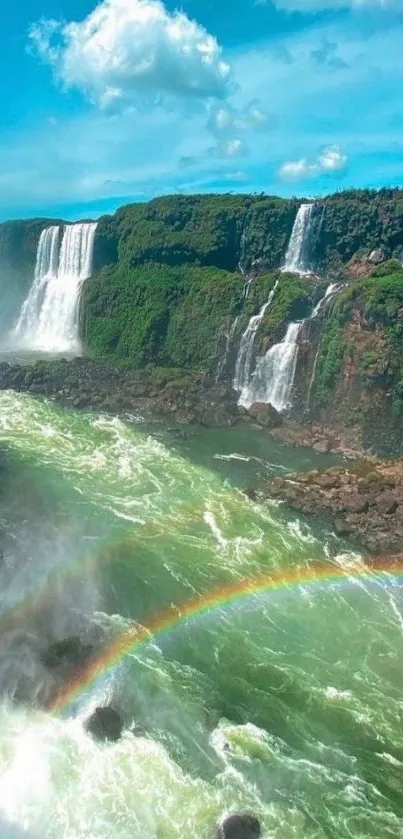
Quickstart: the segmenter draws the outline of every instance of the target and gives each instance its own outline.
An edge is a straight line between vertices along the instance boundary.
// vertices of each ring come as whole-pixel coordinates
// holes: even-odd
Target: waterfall
[[[298,356],[298,345],[300,331],[307,320],[311,320],[317,317],[325,303],[332,296],[341,288],[341,284],[330,284],[308,318],[298,322],[290,322],[284,340],[270,348],[266,354],[258,359],[255,371],[250,383],[244,386],[239,402],[244,408],[248,408],[255,402],[271,403],[280,413],[289,407],[295,375]],[[309,385],[309,392],[312,387],[313,381]]]
[[[326,301],[338,291],[342,286],[343,284],[331,283],[327,288],[323,297],[319,301],[315,307],[311,315],[311,319],[315,318],[320,312],[322,308]]]
[[[236,361],[233,388],[242,394],[244,388],[248,386],[253,358],[253,353],[257,332],[260,324],[273,299],[279,280],[277,280],[271,290],[267,300],[258,313],[250,319],[247,327],[241,338],[240,344]],[[243,404],[240,399],[238,404]]]
[[[271,347],[266,354],[258,359],[256,369],[250,384],[243,389],[239,403],[248,409],[254,402],[270,403],[280,412],[285,410],[289,406],[296,366],[298,353],[298,336],[303,323],[303,322],[293,322],[289,324],[283,341]]]
[[[310,226],[313,207],[313,203],[305,203],[300,206],[297,213],[286,253],[284,266],[282,272],[307,273],[307,261],[306,257]]]
[[[80,223],[63,227],[53,226],[45,229],[41,234],[38,246],[34,281],[22,308],[12,336],[20,347],[55,352],[77,352],[80,348],[78,333],[79,302],[82,283],[91,275],[94,239],[97,225],[93,223]]]
[[[233,322],[229,330],[225,335],[226,343],[224,353],[218,364],[217,368],[215,381],[217,383],[223,374],[226,368],[232,339],[235,333],[236,328],[239,317],[238,315]]]

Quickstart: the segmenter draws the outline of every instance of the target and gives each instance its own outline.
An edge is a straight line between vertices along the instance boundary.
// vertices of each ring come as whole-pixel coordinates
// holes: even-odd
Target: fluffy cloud
[[[215,136],[220,137],[256,128],[265,125],[268,119],[268,114],[262,105],[259,99],[255,99],[250,102],[242,109],[237,109],[232,107],[228,104],[224,104],[218,107],[214,106],[210,109],[210,114],[207,125],[209,131]]]
[[[230,159],[239,157],[243,157],[249,154],[249,149],[245,141],[240,138],[232,138],[218,142],[216,146],[212,147],[208,150],[210,155],[214,157]]]
[[[282,165],[279,171],[281,177],[287,179],[303,179],[318,176],[322,174],[332,174],[341,172],[345,169],[347,162],[347,156],[341,152],[340,148],[336,144],[323,149],[314,162],[310,162],[305,158],[295,161],[289,161]]]
[[[180,12],[169,13],[160,0],[104,0],[81,22],[59,23],[52,20],[43,20],[31,27],[29,37],[36,51],[43,60],[53,66],[57,78],[67,88],[78,88],[93,101],[104,106],[116,101],[133,102],[143,95],[162,93],[183,97],[203,98],[208,97],[225,97],[230,85],[230,67],[223,59],[221,49],[216,39],[203,27]]]

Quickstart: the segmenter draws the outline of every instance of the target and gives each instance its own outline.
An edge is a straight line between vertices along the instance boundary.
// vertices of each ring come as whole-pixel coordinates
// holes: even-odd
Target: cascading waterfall
[[[239,404],[247,408],[256,401],[269,402],[279,410],[284,410],[288,403],[294,377],[298,348],[298,336],[302,323],[291,323],[283,342],[277,345],[276,355],[270,355],[274,347],[263,357],[258,360],[255,372],[251,381],[251,370],[253,359],[253,352],[258,329],[264,315],[272,301],[278,284],[278,280],[270,293],[268,300],[257,315],[252,317],[241,339],[236,363],[233,387],[240,393]],[[313,204],[304,203],[299,208],[294,223],[282,270],[301,274],[306,273],[306,257]],[[277,384],[272,377],[278,369],[281,379]],[[265,385],[263,378],[267,372],[269,379]],[[268,399],[267,394],[274,388],[273,396]],[[289,369],[283,366],[289,364]]]
[[[300,206],[297,213],[293,227],[285,258],[285,262],[282,271],[298,273],[302,274],[307,273],[307,247],[309,240],[309,233],[311,222],[312,212],[314,205],[311,203],[305,203]]]
[[[340,288],[340,284],[330,284],[308,318],[301,321],[290,323],[283,341],[270,348],[266,354],[258,359],[255,372],[249,385],[243,389],[239,403],[248,409],[255,402],[271,403],[280,412],[286,411],[290,404],[295,375],[298,356],[299,336],[302,329],[307,320],[311,320],[317,317],[325,304]],[[308,391],[313,387],[311,382]]]
[[[254,346],[258,329],[261,322],[274,297],[279,281],[277,280],[274,285],[265,304],[263,305],[258,314],[251,318],[246,329],[241,338],[235,368],[235,374],[233,382],[233,389],[241,393],[239,404],[243,404],[241,400],[244,389],[247,388],[249,382],[253,357]]]
[[[312,319],[316,317],[320,312],[327,301],[335,294],[339,291],[343,284],[331,283],[327,288],[323,297],[319,300],[314,309],[310,317]]]
[[[288,327],[283,341],[271,347],[266,354],[258,359],[255,372],[250,384],[243,390],[238,403],[248,409],[254,402],[271,403],[276,410],[280,412],[284,411],[289,405],[296,367],[298,352],[298,336],[303,322],[291,322]]]
[[[91,274],[94,241],[97,223],[79,223],[63,227],[55,226],[47,228],[42,232],[38,246],[34,281],[22,308],[12,336],[13,341],[27,349],[42,350],[53,352],[77,352],[80,348],[78,333],[79,302],[82,284]]]

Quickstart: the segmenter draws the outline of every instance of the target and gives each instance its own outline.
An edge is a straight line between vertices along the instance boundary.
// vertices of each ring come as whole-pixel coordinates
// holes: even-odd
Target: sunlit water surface
[[[63,410],[27,395],[0,393],[0,528],[3,552],[0,574],[1,649],[0,660],[0,836],[5,839],[180,839],[213,837],[215,821],[227,810],[250,810],[261,818],[264,839],[395,839],[403,836],[403,676],[402,659],[403,597],[399,580],[391,575],[357,580],[353,571],[362,563],[359,555],[322,527],[312,528],[274,503],[262,507],[245,498],[240,489],[262,480],[265,473],[277,474],[328,461],[302,450],[285,448],[248,429],[190,430],[185,438],[161,427],[148,428],[139,418],[120,419]],[[221,603],[130,651],[59,713],[44,712],[34,700],[45,676],[38,654],[52,639],[80,633],[83,639],[108,638],[174,604],[180,606],[203,592],[261,574],[277,577],[299,569],[302,582]],[[126,733],[117,744],[98,744],[84,731],[83,722],[93,708],[111,700],[124,716]],[[310,584],[310,566],[320,560],[341,570],[331,582]]]

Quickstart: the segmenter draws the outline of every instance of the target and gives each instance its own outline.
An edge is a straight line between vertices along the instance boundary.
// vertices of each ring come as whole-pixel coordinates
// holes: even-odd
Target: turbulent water
[[[11,338],[12,345],[30,349],[51,352],[67,352],[74,353],[80,351],[79,332],[79,303],[82,284],[91,274],[93,249],[96,227],[96,223],[79,223],[63,227],[53,226],[45,229],[41,234],[38,246],[34,281],[22,308]]]
[[[67,411],[20,394],[0,393],[0,503],[3,556],[0,572],[2,639],[0,658],[0,836],[9,839],[175,839],[212,837],[216,820],[226,811],[242,808],[260,816],[264,839],[393,839],[403,836],[402,591],[395,578],[356,581],[350,573],[362,560],[323,528],[313,530],[274,504],[261,507],[245,498],[239,490],[264,476],[318,463],[321,457],[282,447],[247,429],[190,430],[186,440],[130,417],[126,420]],[[79,632],[83,638],[103,638],[200,593],[261,573],[274,575],[297,569],[308,576],[312,560],[322,560],[343,573],[340,581],[319,585],[303,584],[246,597],[188,620],[126,656],[65,713],[54,714],[35,708],[34,697],[46,678],[38,653],[52,639]],[[98,744],[82,727],[92,706],[110,700],[124,715],[126,732],[117,744]]]

